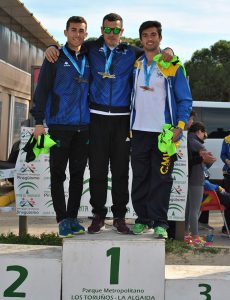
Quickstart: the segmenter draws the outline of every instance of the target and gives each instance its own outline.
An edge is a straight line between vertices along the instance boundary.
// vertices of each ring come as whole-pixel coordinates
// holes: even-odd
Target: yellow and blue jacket
[[[223,141],[222,146],[220,157],[224,164],[223,169],[223,174],[226,175],[230,175],[230,169],[226,162],[226,159],[229,159],[230,161],[230,135],[229,135],[225,137]]]
[[[179,127],[183,130],[189,118],[192,107],[192,98],[188,82],[185,75],[185,71],[183,67],[179,61],[175,63],[170,63],[166,66],[163,66],[157,58],[156,66],[161,73],[164,77],[165,83],[166,96],[165,113],[165,123],[171,124]],[[139,58],[137,59],[134,65],[134,69],[133,73],[134,81],[133,90],[131,104],[131,130],[135,120],[136,110],[135,108],[136,90],[138,78],[145,56],[144,54]]]

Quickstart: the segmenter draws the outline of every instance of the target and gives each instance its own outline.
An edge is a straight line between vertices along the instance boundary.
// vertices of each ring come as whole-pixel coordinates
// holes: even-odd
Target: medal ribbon
[[[82,60],[81,67],[80,69],[77,63],[67,50],[65,46],[63,47],[62,48],[65,55],[66,55],[73,65],[78,72],[80,76],[78,77],[82,78],[83,77],[86,61],[86,59],[84,55]]]
[[[115,48],[111,50],[109,57],[107,59],[107,53],[108,49],[106,45],[104,43],[103,48],[103,50],[105,54],[106,61],[105,66],[105,73],[108,74],[109,74],[109,70],[111,65],[113,56],[113,52]]]
[[[150,78],[156,65],[156,63],[154,60],[151,64],[149,70],[148,69],[147,61],[145,57],[143,62],[144,72],[144,76],[145,86],[149,87]]]

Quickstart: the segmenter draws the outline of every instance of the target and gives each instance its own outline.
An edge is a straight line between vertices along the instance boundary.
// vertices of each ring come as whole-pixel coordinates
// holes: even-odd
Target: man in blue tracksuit
[[[134,71],[134,87],[131,107],[132,107],[131,115],[132,143],[131,161],[133,172],[132,195],[132,203],[137,216],[136,222],[131,229],[134,234],[140,234],[150,227],[154,227],[156,237],[167,238],[167,215],[172,185],[172,176],[171,176],[176,155],[170,156],[165,152],[161,152],[158,148],[158,136],[162,131],[164,124],[170,124],[174,126],[172,138],[172,142],[176,142],[180,136],[189,118],[192,105],[192,100],[190,90],[182,68],[179,64],[171,64],[168,68],[164,68],[156,59],[160,51],[159,47],[162,37],[161,33],[162,31],[160,22],[155,21],[147,21],[142,24],[139,30],[140,38],[144,48],[145,53],[136,61]]]
[[[93,208],[94,217],[91,224],[88,229],[88,233],[99,233],[104,227],[104,220],[107,212],[106,203],[108,179],[107,179],[109,163],[112,176],[112,196],[113,204],[111,209],[114,217],[113,224],[113,228],[119,233],[126,234],[130,232],[125,222],[126,206],[129,200],[128,181],[130,146],[130,102],[132,86],[132,74],[134,62],[141,54],[140,49],[120,42],[121,36],[123,32],[123,20],[119,15],[112,13],[104,17],[101,29],[102,35],[99,39],[93,42],[86,42],[86,45],[89,50],[89,62],[91,67],[92,79],[90,86],[90,116],[91,120],[90,129],[90,154],[89,158],[90,174],[90,189],[91,197],[90,202]]]
[[[59,224],[59,235],[62,237],[70,237],[74,234],[80,234],[85,232],[85,228],[78,223],[77,216],[80,203],[83,185],[83,177],[88,155],[89,131],[89,108],[88,104],[89,74],[90,74],[88,61],[86,57],[86,48],[81,46],[87,34],[87,23],[83,17],[73,16],[67,21],[66,28],[64,32],[67,39],[67,43],[60,51],[60,55],[58,59],[54,64],[49,62],[45,58],[40,72],[38,84],[34,96],[34,106],[31,110],[31,114],[34,116],[36,123],[34,134],[35,138],[44,133],[45,133],[43,122],[45,120],[52,138],[56,141],[57,145],[50,149],[51,194],[57,221]],[[69,185],[69,199],[66,207],[63,183],[66,178],[65,171],[68,161],[69,165],[70,180]]]
[[[90,116],[91,120],[90,129],[90,154],[89,158],[90,174],[90,189],[91,197],[90,202],[93,208],[94,218],[88,229],[88,233],[99,233],[104,227],[104,220],[107,213],[106,203],[108,179],[107,180],[109,163],[112,176],[112,196],[113,204],[111,209],[114,217],[113,227],[117,232],[125,234],[130,232],[125,222],[126,206],[129,200],[128,182],[129,162],[130,144],[129,131],[130,97],[132,87],[131,78],[133,63],[141,52],[136,48],[119,42],[123,31],[123,22],[121,17],[116,14],[110,14],[105,16],[103,20],[102,35],[98,40],[89,44],[89,60],[91,67],[92,77],[92,81],[90,85]]]
[[[102,36],[95,41],[88,41],[84,43],[88,50],[88,57],[91,69],[90,96],[90,146],[89,150],[90,184],[90,192],[91,196],[90,203],[92,205],[94,217],[91,224],[88,228],[88,232],[92,234],[101,232],[104,228],[104,222],[107,212],[106,201],[107,197],[108,175],[109,164],[112,176],[112,198],[113,204],[111,208],[114,217],[113,224],[113,229],[120,233],[125,234],[129,233],[129,229],[125,222],[126,206],[129,200],[128,184],[129,162],[130,147],[129,126],[130,104],[132,85],[132,72],[134,63],[137,57],[141,55],[142,51],[138,48],[120,42],[121,36],[123,32],[123,21],[121,17],[114,13],[104,16],[101,30]],[[48,49],[45,55],[51,54],[52,51]]]

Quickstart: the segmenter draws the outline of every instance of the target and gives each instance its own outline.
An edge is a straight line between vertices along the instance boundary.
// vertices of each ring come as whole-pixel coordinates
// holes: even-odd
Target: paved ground
[[[57,226],[56,221],[54,217],[28,217],[28,233],[38,235],[42,233],[46,233],[57,232]],[[221,235],[221,228],[223,223],[220,212],[211,212],[210,216],[210,220],[209,224],[214,227],[214,246],[221,247],[230,248],[230,239],[226,236]],[[12,233],[18,234],[19,230],[19,218],[16,214],[14,210],[8,212],[0,210],[0,234],[3,233],[14,232]],[[87,227],[91,221],[85,217],[82,221],[84,226]],[[106,220],[106,226],[109,230],[112,226],[111,220]],[[200,230],[200,234],[205,236],[207,234],[207,230]],[[132,224],[134,220],[127,219],[128,224]]]

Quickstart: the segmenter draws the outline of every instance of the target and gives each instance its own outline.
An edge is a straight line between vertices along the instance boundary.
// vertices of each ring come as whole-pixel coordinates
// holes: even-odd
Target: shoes
[[[208,229],[213,230],[215,229],[211,226],[205,223],[198,222],[200,223],[198,223],[199,225],[199,229]]]
[[[92,222],[90,226],[88,228],[88,233],[90,234],[94,234],[99,233],[103,230],[105,229],[104,222],[104,218],[100,217],[99,215],[95,215],[92,220]]]
[[[124,218],[115,218],[113,221],[113,229],[117,231],[118,233],[123,234],[129,234],[130,232],[130,230],[128,226],[127,226]]]
[[[184,238],[184,242],[188,244],[192,244],[192,237],[189,233],[188,235],[185,235]]]
[[[168,234],[165,228],[161,227],[162,226],[158,226],[154,228],[154,233],[156,238],[161,238],[166,239],[168,238]]]
[[[80,225],[78,220],[77,219],[69,218],[70,228],[75,235],[84,234],[85,232],[85,228],[81,225]]]
[[[132,233],[136,235],[144,233],[148,227],[147,225],[139,223],[135,223],[137,224],[132,225],[131,230]]]
[[[192,245],[197,246],[203,246],[201,247],[205,246],[206,242],[207,241],[204,241],[200,236],[194,239],[192,239]]]
[[[195,238],[194,239],[191,235],[191,239],[188,244],[195,247],[209,247],[213,245],[213,243],[212,242],[208,242],[203,239],[203,238],[199,236]]]
[[[70,224],[69,219],[63,219],[59,224],[59,237],[65,238],[69,238],[73,237],[73,232],[70,227]]]

